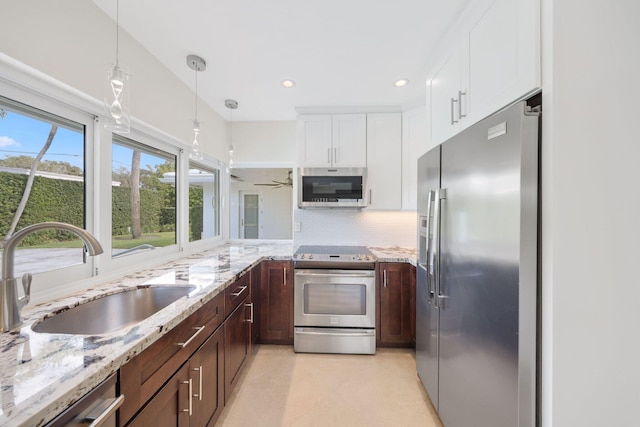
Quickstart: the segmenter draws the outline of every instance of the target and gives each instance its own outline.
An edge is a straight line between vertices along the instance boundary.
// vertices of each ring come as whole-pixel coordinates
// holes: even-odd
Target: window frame
[[[0,78],[0,91],[3,97],[32,108],[34,108],[84,126],[84,205],[84,228],[99,239],[95,224],[95,193],[90,190],[96,186],[96,166],[93,160],[95,156],[97,117],[89,112],[83,110],[61,100],[57,100]],[[60,295],[61,290],[68,292],[66,286],[70,281],[68,277],[73,277],[73,282],[88,280],[97,274],[99,262],[99,257],[86,256],[84,263],[63,267],[45,272],[41,272],[33,275],[31,293],[38,296],[38,299],[52,299]],[[21,294],[22,289],[18,289]]]
[[[188,198],[180,196],[188,191],[188,180],[184,174],[188,173],[189,161],[189,145],[179,138],[133,117],[131,132],[125,136],[146,145],[170,152],[177,152],[177,216],[176,231],[178,244],[170,247],[176,249],[165,251],[154,250],[152,256],[140,257],[122,257],[119,262],[111,262],[111,215],[101,215],[101,208],[111,210],[111,162],[112,132],[103,126],[104,106],[100,100],[5,55],[0,52],[0,94],[16,101],[85,125],[85,228],[95,236],[104,247],[105,254],[87,258],[87,263],[33,276],[30,306],[55,299],[94,286],[99,286],[129,274],[217,246],[228,240],[229,213],[226,204],[229,188],[229,175],[224,162],[206,153],[199,163],[208,168],[220,170],[219,217],[220,236],[188,242]],[[104,165],[105,159],[109,159],[108,165]]]
[[[225,174],[224,163],[217,161],[207,161],[207,156],[202,160],[192,160],[187,155],[186,158],[186,167],[182,168],[184,172],[186,203],[185,211],[186,215],[186,225],[185,246],[196,249],[205,245],[209,245],[213,242],[222,241],[224,233],[223,224],[224,213],[223,178]],[[189,171],[192,165],[203,170],[215,170],[217,173],[217,216],[216,220],[219,233],[211,237],[203,238],[189,242],[189,224],[190,220],[189,215]]]

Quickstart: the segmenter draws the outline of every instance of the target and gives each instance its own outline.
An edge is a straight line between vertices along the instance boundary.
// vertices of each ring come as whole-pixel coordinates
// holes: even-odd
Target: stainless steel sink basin
[[[151,286],[147,287],[141,287],[102,297],[61,312],[36,324],[32,329],[37,332],[47,333],[76,334],[92,335],[109,333],[141,321],[152,315],[175,301],[191,292],[196,286]]]

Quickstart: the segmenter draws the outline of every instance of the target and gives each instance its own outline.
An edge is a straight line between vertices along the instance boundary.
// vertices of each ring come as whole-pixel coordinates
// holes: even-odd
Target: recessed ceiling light
[[[287,88],[291,88],[295,86],[296,85],[295,81],[287,79],[288,80],[283,80],[281,83],[283,87]]]
[[[398,80],[394,83],[394,86],[398,87],[402,87],[408,84],[409,82],[410,81],[406,78],[402,78]]]

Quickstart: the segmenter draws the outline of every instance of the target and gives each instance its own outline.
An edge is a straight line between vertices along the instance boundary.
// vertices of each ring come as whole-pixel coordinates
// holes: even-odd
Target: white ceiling
[[[233,112],[233,120],[294,120],[296,115],[295,107],[343,107],[396,106],[407,108],[424,104],[426,65],[438,42],[469,0],[189,0],[185,1],[151,0],[120,1],[119,21],[121,26],[191,88],[195,88],[195,72],[186,66],[186,56],[194,53],[207,61],[207,70],[198,74],[198,95],[227,121],[231,112],[224,106],[224,100],[228,98],[238,100],[239,108]],[[98,6],[115,20],[116,0],[93,0]],[[402,88],[393,87],[394,81],[403,77],[409,78],[410,84]],[[282,88],[281,81],[285,79],[292,79],[298,84],[291,89]]]

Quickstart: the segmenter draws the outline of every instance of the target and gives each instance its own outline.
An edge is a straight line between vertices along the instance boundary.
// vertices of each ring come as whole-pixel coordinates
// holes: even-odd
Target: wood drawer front
[[[250,292],[249,281],[250,274],[247,273],[239,278],[225,290],[225,317],[229,316],[242,301],[248,296]]]
[[[126,395],[125,401],[120,409],[120,418],[122,426],[144,405],[217,328],[224,321],[224,293],[220,293],[210,301],[141,353],[120,368],[120,381],[121,393]]]

